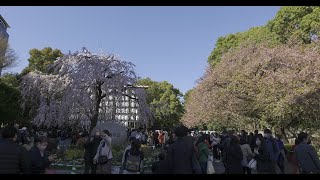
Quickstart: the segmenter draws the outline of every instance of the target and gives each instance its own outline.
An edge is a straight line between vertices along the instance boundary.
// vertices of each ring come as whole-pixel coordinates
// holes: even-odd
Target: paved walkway
[[[222,174],[226,171],[225,170],[223,163],[219,160],[215,160],[214,159],[213,164],[215,170],[215,174]],[[69,170],[54,170],[48,173],[53,174],[73,174],[71,173],[79,174],[83,174],[83,170],[81,169],[76,169],[75,171]],[[293,165],[290,163],[285,163],[285,174],[294,174],[293,171]],[[119,173],[117,169],[118,168],[113,168],[112,172],[113,174],[117,174]],[[152,174],[152,172],[146,171],[145,174]]]
[[[213,164],[215,170],[215,174],[222,174],[226,171],[225,170],[223,163],[219,160],[215,160],[214,159]]]

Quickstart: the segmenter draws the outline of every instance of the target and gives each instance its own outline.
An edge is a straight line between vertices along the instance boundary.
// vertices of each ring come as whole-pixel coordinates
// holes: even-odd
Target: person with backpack
[[[270,158],[272,162],[273,166],[273,173],[277,174],[276,173],[277,168],[278,170],[278,163],[277,165],[279,154],[280,156],[280,152],[278,144],[275,139],[272,135],[272,131],[269,129],[264,129],[264,137],[266,142],[267,148],[268,153],[269,151]]]
[[[93,161],[94,164],[97,164],[97,174],[111,174],[112,158],[113,158],[112,153],[111,139],[111,135],[109,131],[107,130],[103,130],[101,133],[101,137],[102,139],[100,143]]]
[[[308,143],[310,140],[309,135],[306,133],[303,132],[298,135],[299,144],[295,147],[294,152],[295,156],[299,166],[301,174],[320,174],[320,163],[319,158],[316,151],[314,147]]]
[[[143,171],[143,163],[142,163],[144,159],[144,153],[140,150],[141,146],[141,141],[137,139],[133,139],[132,141],[131,148],[126,151],[125,152],[125,156],[124,161],[122,166],[123,170],[123,174],[141,174]]]
[[[288,161],[286,157],[286,149],[285,149],[283,141],[281,140],[282,136],[280,134],[276,134],[276,139],[277,137],[276,141],[278,145],[280,152],[280,153],[278,157],[277,164],[280,169],[281,173],[281,174],[285,174],[285,168],[284,163]]]

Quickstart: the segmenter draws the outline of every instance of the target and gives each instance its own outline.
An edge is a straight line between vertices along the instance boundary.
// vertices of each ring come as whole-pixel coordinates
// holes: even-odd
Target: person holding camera
[[[101,133],[101,137],[102,139],[98,148],[95,156],[93,160],[93,164],[97,164],[97,174],[111,174],[112,159],[112,157],[113,159],[111,147],[112,149],[111,142],[111,135],[109,131],[107,130],[103,130]]]
[[[57,157],[56,155],[51,155],[49,156],[47,152],[45,150],[48,144],[47,138],[45,137],[39,137],[35,139],[34,145],[29,152],[30,158],[31,163],[30,170],[32,174],[44,174],[46,169],[47,168],[48,168],[51,163],[54,162]]]

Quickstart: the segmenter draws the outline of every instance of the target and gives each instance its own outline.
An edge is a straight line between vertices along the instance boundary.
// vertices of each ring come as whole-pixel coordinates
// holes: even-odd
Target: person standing
[[[242,153],[238,138],[237,136],[231,135],[230,138],[231,139],[230,142],[229,146],[227,146],[226,151],[226,174],[243,174],[243,170],[242,167],[241,162],[243,158],[243,153]]]
[[[202,174],[207,174],[207,164],[209,152],[208,146],[207,144],[208,140],[205,135],[203,135],[198,139],[199,143],[197,147],[198,149],[199,157],[199,161],[202,172]]]
[[[92,163],[97,164],[97,174],[111,174],[112,158],[113,158],[112,153],[111,139],[111,135],[109,131],[107,130],[103,130],[101,133],[101,137],[102,139],[98,148],[95,156]]]
[[[243,159],[241,163],[243,168],[243,173],[246,174],[251,174],[251,169],[247,166],[251,159],[252,159],[253,155],[252,151],[251,150],[250,146],[246,140],[242,136],[240,139],[240,145],[243,155]]]
[[[285,174],[285,162],[288,162],[285,151],[285,149],[283,141],[281,140],[282,136],[280,134],[276,134],[276,139],[277,137],[276,141],[278,145],[280,152],[279,156],[278,157],[277,163],[279,168],[280,168],[281,174]]]
[[[140,150],[141,146],[141,141],[137,139],[132,139],[132,141],[131,148],[125,151],[125,154],[123,164],[122,163],[123,174],[141,174],[143,171],[143,167],[144,153]]]
[[[183,127],[184,126],[179,126],[173,130],[176,135],[177,139],[173,144],[169,146],[168,153],[168,164],[170,172],[168,173],[173,174],[192,174],[194,169],[193,164],[193,158],[195,157],[194,153],[195,153],[193,145],[187,142],[184,138],[187,134],[187,133]]]
[[[93,160],[102,139],[101,140],[100,134],[100,130],[97,130],[94,136],[90,137],[84,145],[85,150],[84,159],[85,165],[85,169],[84,174],[89,174],[90,169],[91,170],[91,174],[96,174],[97,164],[93,164]]]
[[[320,163],[319,158],[313,146],[309,143],[307,142],[311,142],[308,134],[303,132],[298,135],[298,139],[300,143],[296,146],[294,150],[295,156],[299,166],[301,174],[319,174],[320,172]]]
[[[266,142],[262,135],[259,134],[256,140],[256,144],[257,148],[254,149],[254,158],[257,162],[257,173],[260,174],[274,174],[274,166],[268,151]]]
[[[57,156],[52,155],[48,156],[48,154],[45,150],[48,144],[47,138],[45,137],[37,137],[39,138],[35,139],[34,145],[29,152],[30,159],[31,163],[31,170],[30,168],[32,174],[44,174],[46,169],[47,168],[48,168],[51,163],[52,162],[53,162],[56,157]]]
[[[280,154],[280,152],[278,144],[275,139],[272,135],[272,131],[269,129],[265,129],[264,132],[264,136],[266,144],[267,150],[269,153],[270,158],[273,164],[273,173],[277,173],[278,166],[277,161],[278,163],[278,158]]]
[[[17,130],[15,127],[11,126],[6,126],[2,131],[2,138],[0,142],[0,174],[24,174],[29,173],[29,167],[27,159],[27,154],[26,150],[15,142],[17,137]]]

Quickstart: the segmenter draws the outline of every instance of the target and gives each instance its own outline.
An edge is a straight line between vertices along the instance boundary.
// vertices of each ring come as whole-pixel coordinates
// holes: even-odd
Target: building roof
[[[4,18],[0,15],[0,20],[4,21],[2,22],[8,27],[6,28],[10,28],[9,24],[6,22]]]

